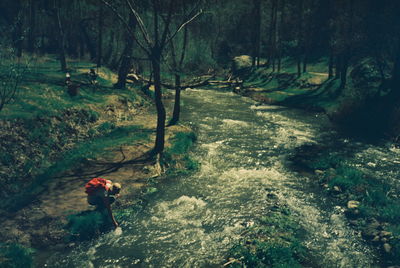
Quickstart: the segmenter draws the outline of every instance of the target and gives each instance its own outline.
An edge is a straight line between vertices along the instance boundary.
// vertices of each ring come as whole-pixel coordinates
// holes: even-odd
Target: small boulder
[[[334,186],[333,189],[334,192],[338,193],[342,192],[341,188],[338,186]]]
[[[380,231],[379,235],[382,237],[388,237],[392,236],[392,233],[387,231]]]
[[[390,244],[386,243],[384,243],[383,246],[383,248],[386,253],[390,253],[392,248]]]
[[[357,209],[359,207],[360,203],[359,201],[351,200],[352,201],[348,201],[347,206],[348,209]]]
[[[237,75],[239,74],[248,68],[250,68],[252,65],[252,57],[248,55],[243,55],[239,56],[233,57],[231,70],[233,74]]]

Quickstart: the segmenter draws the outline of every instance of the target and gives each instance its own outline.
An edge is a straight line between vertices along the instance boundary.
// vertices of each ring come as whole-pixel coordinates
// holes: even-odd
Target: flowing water
[[[288,206],[305,230],[305,245],[315,258],[314,267],[376,267],[373,252],[347,224],[341,208],[330,205],[324,198],[316,194],[307,178],[290,170],[287,162],[294,149],[304,144],[322,143],[326,140],[333,139],[336,135],[323,115],[275,106],[257,106],[252,100],[238,96],[232,93],[189,89],[183,93],[183,121],[194,126],[198,134],[198,141],[191,155],[202,164],[200,170],[191,176],[171,178],[159,185],[159,191],[152,195],[144,209],[121,224],[123,231],[122,236],[111,232],[90,243],[83,243],[71,252],[53,253],[46,261],[46,267],[219,267],[225,260],[227,250],[240,239],[240,234],[246,229],[246,225],[266,213],[268,206],[266,199],[267,193],[273,193]],[[371,162],[370,166],[377,165],[377,158],[366,159],[370,154],[369,150],[375,150],[378,155],[380,150],[366,147],[358,152],[360,162]]]

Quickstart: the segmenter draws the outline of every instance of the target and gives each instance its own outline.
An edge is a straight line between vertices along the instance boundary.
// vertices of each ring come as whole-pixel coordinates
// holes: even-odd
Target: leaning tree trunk
[[[155,100],[157,112],[157,120],[156,139],[154,148],[153,152],[156,154],[160,154],[164,151],[165,128],[166,112],[162,101],[161,80],[161,52],[159,48],[154,48],[152,52],[152,65],[154,80],[155,96]]]

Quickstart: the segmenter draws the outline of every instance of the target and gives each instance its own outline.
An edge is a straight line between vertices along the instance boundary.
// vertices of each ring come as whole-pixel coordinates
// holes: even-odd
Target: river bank
[[[124,209],[141,203],[144,195],[155,191],[155,186],[165,172],[181,172],[195,167],[186,154],[194,137],[191,129],[182,125],[171,126],[166,129],[166,150],[165,155],[168,159],[161,162],[157,159],[148,157],[155,138],[156,112],[147,96],[135,88],[116,91],[110,88],[117,77],[105,68],[100,69],[97,88],[93,88],[89,85],[81,86],[80,93],[77,97],[72,98],[66,94],[62,85],[63,77],[61,73],[51,71],[52,63],[47,61],[30,72],[27,80],[24,84],[24,90],[30,90],[25,98],[30,101],[32,113],[26,114],[26,103],[24,98],[6,108],[2,114],[1,123],[3,139],[1,145],[8,158],[3,155],[1,169],[3,173],[2,180],[9,182],[2,189],[5,201],[1,205],[3,227],[0,232],[2,253],[1,258],[4,263],[16,261],[24,256],[28,258],[31,253],[30,248],[41,251],[50,248],[62,248],[75,247],[77,242],[66,226],[71,216],[93,209],[87,204],[84,184],[91,178],[101,176],[123,184],[122,196],[114,206],[117,219],[122,221]],[[87,63],[76,63],[75,71],[72,75],[73,82],[85,83],[85,74],[88,70]],[[39,96],[44,91],[53,98],[48,100]]]
[[[342,134],[335,134],[339,137],[320,144],[307,144],[298,148],[291,159],[293,170],[306,176],[315,187],[314,194],[319,195],[328,200],[332,205],[332,210],[335,206],[344,213],[348,225],[355,230],[355,235],[360,236],[375,249],[379,265],[388,266],[399,265],[399,255],[398,208],[400,201],[396,193],[399,191],[395,173],[398,154],[396,135],[396,126],[389,129],[382,127],[373,120],[365,123],[362,118],[357,118],[359,106],[350,107],[348,104],[353,102],[361,85],[368,86],[369,91],[377,90],[379,86],[371,76],[375,75],[372,63],[364,62],[352,69],[348,88],[344,90],[345,95],[338,99],[332,98],[333,89],[339,87],[334,79],[328,80],[327,73],[319,73],[314,70],[298,78],[295,73],[270,73],[262,69],[244,74],[247,80],[243,82],[242,87],[235,88],[234,92],[251,98],[262,104],[279,104],[289,107],[299,107],[306,110],[315,111],[322,111],[337,123],[331,128]],[[251,246],[246,246],[251,254],[255,254],[258,250]],[[375,155],[376,159],[369,157],[365,154],[366,149]],[[319,66],[310,65],[314,69]],[[347,125],[353,120],[352,126]],[[382,139],[382,134],[386,140]]]
[[[317,267],[377,267],[374,251],[348,226],[345,215],[324,197],[314,193],[315,188],[309,178],[291,169],[289,158],[299,146],[309,143],[319,143],[334,136],[327,118],[322,115],[276,106],[257,106],[256,102],[229,92],[190,89],[182,93],[183,108],[182,120],[196,130],[198,140],[191,156],[200,163],[199,170],[189,175],[172,176],[153,193],[139,213],[129,213],[124,216],[124,231],[122,236],[107,235],[80,245],[77,249],[49,253],[41,263],[51,267],[76,267],[107,264],[147,266],[203,267],[207,265],[227,264],[227,256],[241,261],[239,255],[229,255],[230,249],[241,241],[250,247],[255,248],[243,234],[257,234],[260,225],[265,235],[258,241],[270,242],[262,253],[275,252],[276,264],[294,263],[286,247],[288,241],[295,242],[294,237],[301,241],[301,247],[292,247],[296,262],[306,266],[311,263]],[[303,252],[307,252],[305,259],[297,259]]]

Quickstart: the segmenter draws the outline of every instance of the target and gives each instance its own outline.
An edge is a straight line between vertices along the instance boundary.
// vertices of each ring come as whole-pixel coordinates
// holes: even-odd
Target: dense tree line
[[[312,57],[321,56],[331,57],[330,74],[344,78],[348,66],[361,57],[368,56],[374,57],[380,64],[393,63],[398,53],[399,23],[397,11],[400,7],[398,1],[388,0],[379,1],[367,0],[254,0],[250,1],[238,0],[223,1],[207,0],[203,8],[204,14],[188,26],[190,34],[189,47],[193,68],[193,61],[201,59],[210,65],[227,63],[232,56],[248,53],[254,57],[254,65],[259,64],[260,57],[269,59],[269,63],[278,69],[282,57],[292,56],[297,61],[299,74],[307,70],[307,64]],[[117,18],[112,10],[99,0],[74,0],[70,1],[50,0],[18,0],[10,2],[1,1],[0,7],[3,36],[15,48],[18,56],[24,52],[58,53],[61,61],[66,56],[78,58],[90,58],[99,65],[103,63],[116,70],[127,55],[131,57],[136,65],[149,66],[144,63],[143,50],[129,43],[131,39],[127,34],[125,25]],[[152,1],[136,1],[138,10],[143,10],[145,24],[152,28],[154,23],[150,18],[151,6],[153,2],[159,2],[160,14],[167,12],[165,6],[170,1]],[[140,33],[140,27],[134,27],[134,18],[129,19],[130,13],[123,1],[110,1],[121,4],[116,6],[120,15],[129,20],[135,35],[143,42],[143,37]],[[197,1],[174,1],[174,6],[191,5]],[[192,44],[196,44],[202,53],[197,53]],[[177,7],[174,16],[179,16]]]
[[[254,68],[266,63],[275,72],[281,72],[283,58],[291,58],[295,63],[298,76],[307,71],[308,64],[315,58],[324,57],[328,59],[326,69],[332,79],[341,79],[337,95],[346,87],[349,68],[369,56],[380,70],[382,83],[390,93],[390,99],[400,99],[400,92],[397,88],[400,83],[400,26],[398,14],[400,2],[392,0],[237,0],[221,1],[217,0],[191,1],[178,0],[164,1],[158,0],[136,1],[118,0],[114,1],[92,0],[16,0],[0,2],[0,25],[2,33],[1,45],[13,47],[17,58],[26,53],[50,53],[57,54],[60,61],[60,69],[65,72],[68,68],[68,58],[90,59],[99,66],[104,65],[118,71],[119,79],[116,88],[124,88],[127,74],[132,71],[145,73],[154,80],[160,79],[157,73],[168,72],[173,74],[179,89],[181,74],[200,73],[228,67],[233,56],[245,54],[252,56]],[[197,17],[181,28],[182,22],[190,20],[193,16]]]

